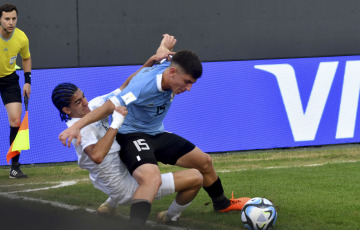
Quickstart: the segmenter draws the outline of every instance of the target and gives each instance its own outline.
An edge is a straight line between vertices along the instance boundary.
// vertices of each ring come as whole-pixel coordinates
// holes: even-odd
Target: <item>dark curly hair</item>
[[[61,121],[65,121],[65,122],[71,119],[67,114],[62,111],[63,106],[64,107],[69,107],[71,102],[72,97],[78,89],[79,88],[75,85],[71,83],[61,83],[55,87],[52,93],[52,101],[55,106],[59,111],[60,113]]]

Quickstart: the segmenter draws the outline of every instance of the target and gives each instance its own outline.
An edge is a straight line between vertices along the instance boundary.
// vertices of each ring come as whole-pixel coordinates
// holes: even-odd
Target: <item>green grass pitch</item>
[[[274,228],[279,230],[300,229],[308,230],[317,229],[358,229],[360,225],[360,145],[354,144],[307,148],[283,149],[239,152],[222,154],[212,154],[213,162],[224,187],[225,195],[230,197],[233,190],[235,197],[264,197],[272,201],[277,208],[278,218]],[[34,198],[31,202],[46,201],[68,205],[79,210],[96,210],[99,205],[106,200],[107,196],[93,187],[88,177],[88,173],[77,166],[75,162],[56,164],[25,165],[21,168],[29,177],[28,179],[18,180],[8,178],[9,170],[7,166],[0,167],[0,199],[10,199],[9,194],[24,198]],[[212,229],[220,230],[243,229],[239,212],[235,212],[222,214],[213,212],[210,199],[202,189],[198,195],[187,210],[183,212],[180,221],[172,226],[184,229]],[[175,196],[173,195],[154,202],[149,220],[154,221],[157,212],[166,210]],[[129,206],[119,206],[118,211],[118,223],[127,222],[125,217],[129,215]],[[159,164],[162,172],[176,171],[181,168]],[[166,226],[154,225],[149,229],[166,229]],[[96,214],[89,213],[89,220]],[[63,186],[58,186],[61,181]]]

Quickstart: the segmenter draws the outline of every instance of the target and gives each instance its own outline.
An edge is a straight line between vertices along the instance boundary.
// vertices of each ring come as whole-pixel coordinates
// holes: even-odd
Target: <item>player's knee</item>
[[[142,170],[139,172],[134,172],[133,176],[134,176],[140,186],[142,185],[145,186],[149,186],[153,187],[158,188],[161,186],[161,176],[160,172],[158,168],[147,168],[146,170]]]
[[[149,180],[149,184],[150,182],[154,187],[158,189],[158,187],[159,189],[162,183],[161,176],[159,173],[158,175],[150,176],[151,180]]]
[[[203,176],[199,170],[195,169],[190,169],[191,171],[192,177],[193,179],[193,183],[194,187],[201,188],[203,185]]]
[[[206,154],[202,157],[202,161],[200,165],[201,165],[200,168],[198,168],[202,174],[210,173],[210,172],[214,171],[213,163],[212,162],[212,157],[211,159],[210,155]]]

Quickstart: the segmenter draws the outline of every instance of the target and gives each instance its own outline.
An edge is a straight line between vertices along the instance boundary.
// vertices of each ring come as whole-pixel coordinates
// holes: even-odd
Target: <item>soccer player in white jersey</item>
[[[226,212],[234,210],[240,211],[244,205],[250,198],[245,197],[237,199],[228,199],[225,195],[220,179],[217,174],[212,163],[211,157],[187,140],[173,133],[164,132],[163,120],[173,100],[175,95],[188,91],[202,74],[202,65],[197,55],[191,51],[185,50],[177,52],[170,61],[165,60],[159,65],[143,69],[130,81],[128,86],[119,94],[112,98],[102,106],[90,113],[60,134],[59,138],[63,144],[69,146],[72,139],[76,137],[78,141],[81,136],[79,129],[112,113],[116,106],[122,105],[127,107],[128,113],[116,139],[121,146],[121,159],[127,166],[130,172],[140,185],[133,197],[131,212],[137,217],[133,220],[146,220],[151,208],[151,204],[161,184],[160,171],[156,161],[187,168],[197,168],[202,174],[204,179],[203,186],[213,202],[214,212]],[[138,211],[147,209],[147,213]]]
[[[76,146],[76,150],[78,157],[78,166],[89,171],[89,175],[94,187],[102,191],[109,196],[106,202],[100,206],[98,210],[99,214],[114,214],[117,206],[121,204],[129,204],[133,195],[138,187],[138,183],[131,175],[119,157],[120,146],[115,140],[117,132],[123,121],[124,117],[127,113],[126,108],[121,106],[115,110],[112,116],[113,120],[110,126],[108,117],[84,127],[81,130],[82,137],[81,144]],[[178,192],[177,196],[167,211],[162,212],[158,214],[158,219],[163,222],[176,221],[183,210],[187,208],[202,186],[202,176],[198,170],[194,169],[188,169],[171,173],[161,174],[162,184],[156,196],[156,200],[164,196]],[[55,87],[52,94],[52,99],[55,106],[59,109],[62,120],[70,127],[78,120],[92,110],[100,106],[110,97],[122,91],[118,89],[109,94],[95,98],[88,103],[82,91],[76,85],[69,83],[62,83]],[[76,141],[74,138],[73,142],[74,146]]]
[[[132,203],[132,197],[138,186],[137,182],[135,181],[119,158],[119,151],[120,147],[114,139],[122,122],[123,118],[119,113],[114,112],[112,125],[109,127],[109,122],[107,117],[99,121],[85,127],[81,130],[83,137],[76,149],[78,156],[78,162],[79,166],[89,171],[91,180],[96,188],[109,195],[108,200],[99,207],[98,213],[107,214],[111,214],[115,212],[115,207],[119,204]],[[191,169],[162,175],[162,185],[157,194],[156,199],[171,193],[178,192],[176,198],[170,206],[168,210],[158,213],[157,219],[161,222],[176,221],[182,211],[186,209],[201,187],[203,179],[199,171],[195,169]],[[81,90],[71,83],[64,83],[59,85],[53,90],[52,99],[54,104],[60,112],[61,120],[67,121],[67,125],[70,126],[75,122],[95,108],[102,105],[107,99],[119,93],[128,83],[133,76],[132,74],[124,83],[120,88],[106,95],[93,99],[88,103]],[[165,34],[156,54],[149,59],[143,66],[152,66],[154,62],[162,59],[173,53],[171,51],[177,40],[172,36]],[[126,109],[118,107],[120,113],[127,114]],[[140,212],[146,212],[146,210],[140,210]]]

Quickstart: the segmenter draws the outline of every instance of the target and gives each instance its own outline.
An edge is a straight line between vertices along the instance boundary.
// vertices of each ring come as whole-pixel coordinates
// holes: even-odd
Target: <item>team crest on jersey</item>
[[[15,57],[11,57],[10,60],[10,65],[12,65],[16,60],[17,56],[13,56]]]
[[[133,93],[131,92],[128,93],[120,97],[122,98],[122,99],[125,103],[127,105],[132,102],[136,100],[137,99]]]

